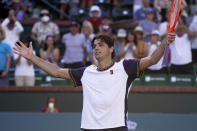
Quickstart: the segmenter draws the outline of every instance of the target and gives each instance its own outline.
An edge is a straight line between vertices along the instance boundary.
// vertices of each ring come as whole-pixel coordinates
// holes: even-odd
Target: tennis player
[[[31,42],[29,48],[25,46],[22,42],[19,42],[14,49],[16,54],[21,55],[35,64],[46,72],[47,72],[54,77],[70,79],[74,82],[75,86],[82,86],[83,90],[83,107],[81,125],[81,129],[85,131],[128,131],[127,126],[127,121],[128,107],[127,103],[129,91],[132,83],[136,77],[140,77],[143,73],[143,70],[152,65],[156,64],[164,53],[164,50],[167,43],[171,43],[175,38],[175,33],[169,33],[167,38],[160,45],[150,57],[142,58],[141,60],[135,59],[122,60],[119,62],[113,62],[114,50],[114,43],[112,39],[108,36],[104,35],[99,35],[95,37],[92,41],[92,45],[95,56],[98,61],[98,65],[92,65],[85,67],[74,69],[64,69],[50,63],[38,57],[33,54],[32,44]]]

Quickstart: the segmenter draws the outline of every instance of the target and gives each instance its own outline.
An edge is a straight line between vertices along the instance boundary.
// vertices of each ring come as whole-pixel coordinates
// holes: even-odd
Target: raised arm
[[[70,79],[69,71],[68,69],[64,69],[59,67],[44,60],[38,57],[33,54],[32,42],[30,42],[30,47],[28,48],[21,42],[19,40],[19,46],[18,44],[14,44],[16,45],[16,48],[14,48],[15,52],[13,53],[15,53],[22,56],[27,59],[31,61],[32,63],[36,65],[43,70],[52,76],[55,77],[66,79]]]
[[[168,43],[172,43],[175,39],[176,34],[174,33],[168,33],[167,38],[164,39],[160,45],[153,53],[150,57],[146,57],[141,59],[140,62],[140,66],[139,64],[140,68],[140,71],[142,71],[146,69],[148,67],[153,65],[157,63],[163,55],[164,53],[165,47]]]

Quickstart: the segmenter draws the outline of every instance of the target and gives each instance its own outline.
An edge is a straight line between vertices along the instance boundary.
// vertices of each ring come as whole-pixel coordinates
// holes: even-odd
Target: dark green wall
[[[39,112],[43,109],[46,104],[46,100],[48,96],[54,96],[57,98],[59,107],[60,107],[63,112],[81,112],[82,108],[82,92],[0,92],[0,111],[7,112]],[[174,113],[197,113],[197,106],[196,102],[197,98],[197,94],[188,93],[138,93],[134,92],[129,94],[129,112],[141,113],[152,112]]]

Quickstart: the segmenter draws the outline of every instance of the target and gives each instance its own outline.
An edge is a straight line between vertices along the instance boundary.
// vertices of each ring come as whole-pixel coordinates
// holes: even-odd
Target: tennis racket
[[[176,25],[178,20],[181,7],[181,0],[172,0],[171,5],[170,17],[169,21],[168,32],[170,33],[174,32],[174,29]],[[168,43],[165,48],[164,55],[163,59],[162,66],[166,66],[167,64],[168,57],[169,51],[169,43]]]

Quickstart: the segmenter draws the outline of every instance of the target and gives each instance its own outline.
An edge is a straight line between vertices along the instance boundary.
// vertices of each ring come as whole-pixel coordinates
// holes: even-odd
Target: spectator
[[[154,18],[153,20],[156,21],[158,21],[157,14],[157,12],[154,8],[150,7],[150,0],[143,0],[143,6],[134,13],[134,19],[140,21],[138,20],[142,20],[146,19],[146,12],[148,9],[152,9],[153,10]]]
[[[124,49],[123,54],[122,54],[125,59],[132,59],[136,58],[137,54],[137,50],[136,52],[137,46],[137,38],[135,33],[131,30],[129,30],[127,34],[127,43]]]
[[[145,20],[141,20],[139,23],[139,27],[140,25],[143,29],[144,33],[144,41],[148,43],[150,41],[152,29],[153,30],[157,28],[157,24],[153,21],[154,13],[152,9],[150,8],[146,10],[146,19]]]
[[[32,62],[29,61],[23,57],[19,55],[15,54],[14,55],[14,60],[16,65],[15,70],[15,85],[18,86],[34,86],[35,84],[35,75],[34,68]],[[25,39],[21,40],[28,48],[29,46],[29,41],[28,39]],[[35,55],[35,52],[34,53]]]
[[[47,97],[47,102],[46,106],[43,110],[43,112],[48,113],[60,113],[61,112],[59,107],[58,109],[57,102],[57,101],[55,97],[49,97],[48,99]]]
[[[194,37],[191,42],[192,42],[192,46],[191,44],[192,50],[192,60],[193,64],[197,66],[197,10],[196,8],[196,12],[195,16],[194,16],[189,28],[192,32],[195,32],[193,33]]]
[[[12,0],[12,7],[14,11],[16,18],[16,20],[24,20],[26,16],[25,7],[21,1],[19,0]]]
[[[143,37],[143,33],[144,35],[143,30],[143,28],[139,26],[137,26],[134,30],[135,33],[137,38],[137,50],[136,48],[137,54],[136,52],[137,56],[135,57],[140,58],[142,58],[147,56],[148,54],[148,52],[149,46],[144,42]]]
[[[59,60],[60,54],[60,52],[59,47],[58,49],[55,45],[54,36],[50,34],[46,36],[46,38],[43,48],[40,49],[40,57],[44,59],[45,60],[49,61],[49,62],[57,65]],[[41,70],[41,74],[46,74],[45,72]]]
[[[177,35],[173,44],[171,44],[171,64],[172,64],[170,68],[170,73],[177,74],[193,74],[194,72],[193,73],[192,57],[191,46],[191,42],[190,40],[193,36],[193,32],[192,32],[185,26],[181,20],[179,20],[179,23],[175,31]]]
[[[99,28],[101,25],[102,24],[101,11],[99,7],[100,6],[94,5],[93,6],[92,5],[90,9],[89,18],[87,19],[90,23],[91,21],[91,25],[92,24],[94,29],[94,33],[97,33],[99,30]]]
[[[64,56],[62,60],[62,63],[65,65],[63,66],[69,68],[73,68],[82,67],[84,64],[85,66],[86,58],[86,51],[85,38],[83,34],[79,33],[79,23],[76,21],[71,21],[69,31],[70,29],[70,32],[66,34],[63,35],[62,39],[62,43],[64,43],[65,47],[65,51]]]
[[[109,25],[103,25],[100,27],[100,31],[99,34],[101,34],[111,36],[112,34],[111,30],[112,32],[112,30]]]
[[[168,7],[170,7],[170,5],[169,0],[154,0],[154,7],[158,12],[161,16],[162,18],[162,22],[165,21],[166,21],[166,15],[168,11]]]
[[[119,30],[118,28],[117,35],[117,41],[115,41],[114,46],[115,56],[114,60],[115,58],[115,61],[119,61],[123,58],[123,54],[126,43],[126,39],[127,33],[125,29],[121,28]]]
[[[8,74],[10,66],[11,60],[11,53],[12,51],[9,45],[1,41],[3,40],[5,36],[4,32],[0,26],[0,61],[1,59],[0,66],[0,86],[8,86],[9,84],[9,78]]]
[[[45,40],[47,35],[50,34],[54,35],[55,37],[55,41],[58,41],[59,39],[59,30],[58,26],[54,23],[50,21],[49,11],[45,9],[43,9],[40,14],[41,18],[40,21],[37,22],[33,25],[31,37],[38,45],[42,45],[42,44]]]
[[[10,10],[7,18],[3,21],[1,25],[3,30],[4,30],[5,34],[5,37],[4,42],[9,44],[11,48],[13,48],[15,44],[19,39],[20,38],[20,34],[24,31],[23,27],[20,23],[20,22],[16,20],[14,13],[14,10]]]
[[[152,33],[151,37],[151,41],[149,43],[150,46],[148,56],[151,56],[153,53],[159,46],[161,44],[160,39],[160,32],[157,30],[153,30]],[[162,67],[163,56],[162,58],[161,56],[161,58],[158,62],[158,63],[149,67],[145,70],[145,73],[156,74],[168,74],[168,71],[166,67]]]
[[[95,62],[93,56],[93,51],[91,46],[91,42],[94,36],[95,36],[93,32],[94,32],[92,24],[88,21],[84,21],[82,25],[82,29],[81,31],[85,38],[86,49],[88,54],[87,56],[86,63],[87,66],[93,64],[91,63],[95,64]]]

